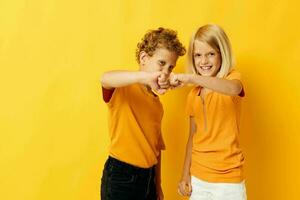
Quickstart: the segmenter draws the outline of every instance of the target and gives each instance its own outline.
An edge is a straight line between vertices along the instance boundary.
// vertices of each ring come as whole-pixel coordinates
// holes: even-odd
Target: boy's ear
[[[141,51],[140,54],[139,58],[140,64],[144,65],[148,56],[148,55],[145,51]]]

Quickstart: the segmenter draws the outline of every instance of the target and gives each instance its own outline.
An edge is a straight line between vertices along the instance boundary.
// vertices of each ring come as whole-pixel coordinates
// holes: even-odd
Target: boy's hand
[[[144,72],[144,75],[141,82],[146,85],[150,87],[152,90],[161,95],[165,93],[167,90],[167,88],[161,88],[159,84],[159,77],[163,74],[160,72]],[[161,80],[162,82],[164,81],[162,80]]]
[[[161,184],[156,184],[156,190],[157,196],[157,200],[164,200],[164,195],[162,189]]]
[[[191,179],[190,175],[186,175],[188,176],[183,177],[179,183],[178,186],[178,193],[183,196],[190,196],[192,192]]]
[[[168,75],[167,75],[163,73],[161,73],[161,74],[158,78],[158,84],[161,90],[162,89],[168,89],[170,86],[169,78]]]

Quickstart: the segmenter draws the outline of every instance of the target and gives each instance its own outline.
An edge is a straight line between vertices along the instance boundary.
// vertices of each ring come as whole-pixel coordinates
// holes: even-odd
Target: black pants
[[[157,200],[156,189],[154,179],[155,171],[154,167],[148,168],[147,169],[136,167],[118,160],[114,158],[109,157],[105,164],[101,181],[101,200]]]

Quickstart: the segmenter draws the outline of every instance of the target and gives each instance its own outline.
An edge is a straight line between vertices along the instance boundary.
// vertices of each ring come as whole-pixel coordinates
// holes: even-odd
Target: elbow
[[[236,83],[238,84],[233,84],[230,88],[230,95],[233,96],[238,96],[242,93],[243,87],[241,83]]]
[[[100,82],[102,86],[102,87],[106,88],[110,87],[108,85],[108,80],[107,73],[106,73],[102,74],[102,76],[100,78]]]

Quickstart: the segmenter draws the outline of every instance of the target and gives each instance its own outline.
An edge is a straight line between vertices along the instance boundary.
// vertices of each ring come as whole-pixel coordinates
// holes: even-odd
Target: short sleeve
[[[159,149],[161,150],[165,150],[166,148],[165,143],[161,132],[159,140]]]
[[[226,79],[231,80],[238,80],[242,81],[241,73],[237,72],[236,70],[232,70],[227,76]]]
[[[193,106],[196,93],[196,88],[193,88],[189,93],[187,97],[186,106],[186,107],[185,111],[187,116],[194,116],[195,114],[194,115],[194,110]]]
[[[120,104],[124,101],[126,101],[126,95],[125,97],[126,91],[125,92],[126,88],[126,87],[119,87],[121,88],[116,88],[112,91],[110,95],[111,95],[109,101],[105,101],[108,106],[112,108],[113,107],[114,107]],[[103,92],[103,99],[104,97],[104,90]]]
[[[114,92],[115,88],[109,89],[105,89],[107,88],[102,87],[102,96],[105,103],[108,103],[110,100]]]
[[[243,97],[245,96],[245,94],[242,78],[241,73],[237,72],[239,71],[233,70],[228,74],[229,75],[225,78],[228,80],[239,80],[242,84],[242,88],[243,86],[242,90],[238,96]]]

